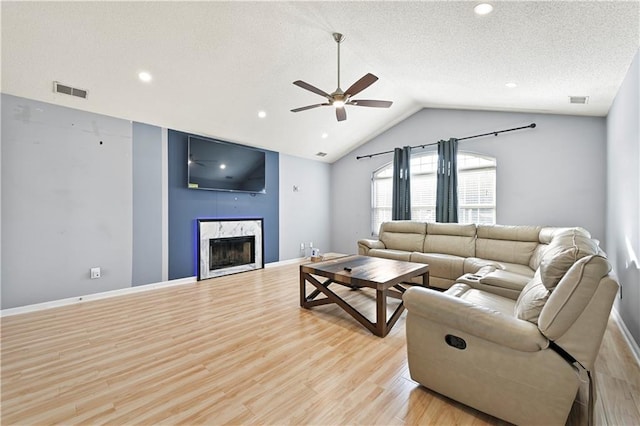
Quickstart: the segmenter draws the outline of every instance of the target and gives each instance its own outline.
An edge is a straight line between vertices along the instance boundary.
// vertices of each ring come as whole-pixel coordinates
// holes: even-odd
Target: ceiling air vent
[[[587,104],[589,99],[589,96],[570,96],[569,99],[571,104]]]
[[[320,157],[324,157],[328,154],[324,152],[319,152],[315,154],[316,156]]]
[[[54,93],[61,93],[85,99],[87,98],[87,91],[82,89],[76,88],[54,81]]]

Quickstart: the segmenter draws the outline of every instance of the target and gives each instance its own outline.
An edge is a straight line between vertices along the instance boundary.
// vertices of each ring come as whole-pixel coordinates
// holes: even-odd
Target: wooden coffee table
[[[316,306],[335,303],[374,334],[381,337],[385,337],[404,311],[404,306],[402,302],[402,294],[406,289],[403,284],[407,284],[412,278],[422,276],[422,285],[427,287],[429,283],[429,266],[425,264],[401,261],[357,255],[351,255],[321,262],[300,265],[300,307],[309,308]],[[376,289],[376,323],[372,322],[329,288],[333,283],[357,289],[364,287]],[[387,297],[393,297],[401,300],[400,304],[387,321]],[[316,288],[307,296],[307,282]],[[323,277],[328,279],[322,282],[315,277]],[[321,293],[327,297],[316,299]]]

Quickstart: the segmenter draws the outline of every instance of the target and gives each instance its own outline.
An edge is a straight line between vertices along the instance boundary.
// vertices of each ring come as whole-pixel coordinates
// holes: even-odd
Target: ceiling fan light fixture
[[[493,11],[493,7],[491,4],[487,3],[479,3],[481,4],[477,4],[474,8],[474,12],[479,15],[486,15],[492,12]]]
[[[139,72],[138,76],[140,80],[146,83],[151,81],[152,79],[152,77],[150,73],[145,71],[140,71],[142,72]]]
[[[345,105],[363,106],[367,107],[388,108],[392,105],[392,101],[368,100],[357,100],[352,98],[378,80],[375,75],[368,73],[353,84],[344,92],[340,86],[340,43],[344,40],[344,36],[339,33],[332,33],[337,46],[337,88],[334,92],[330,94],[312,85],[301,80],[294,81],[293,84],[304,89],[319,95],[325,98],[326,102],[292,109],[291,112],[299,112],[323,106],[334,106],[337,120],[342,122],[347,118],[345,109]]]

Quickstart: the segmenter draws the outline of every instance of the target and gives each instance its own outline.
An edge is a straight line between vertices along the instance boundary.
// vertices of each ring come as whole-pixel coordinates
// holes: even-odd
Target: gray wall
[[[163,269],[162,244],[162,220],[165,209],[162,200],[162,184],[163,180],[162,165],[162,128],[134,122],[132,126],[133,180],[133,207],[132,282],[133,286],[159,282],[163,281],[162,273]]]
[[[330,165],[321,162],[280,154],[280,216],[279,220],[280,224],[280,260],[302,257],[306,253],[301,253],[300,244],[304,243],[306,248],[311,243],[323,252],[331,251],[330,226]],[[295,185],[298,191],[293,191]]]
[[[2,94],[2,309],[126,287],[131,284],[132,262],[132,176],[131,123],[127,121]],[[89,269],[97,266],[102,267],[102,279],[89,279]]]
[[[622,286],[621,297],[615,304],[626,326],[633,336],[636,342],[640,342],[640,266],[638,258],[640,254],[640,50],[639,50],[617,95],[607,118],[607,161],[608,165],[607,182],[608,195],[607,202],[607,253]]]
[[[332,248],[336,251],[351,253],[356,252],[356,240],[370,237],[371,175],[374,170],[392,161],[392,153],[367,159],[355,160],[356,156],[391,150],[395,147],[431,143],[452,137],[462,137],[536,123],[538,127],[460,142],[459,150],[489,155],[497,158],[497,224],[534,224],[556,226],[583,226],[604,243],[605,235],[606,127],[605,118],[482,111],[423,109],[336,162],[332,166],[331,202],[333,207],[331,219]]]
[[[169,235],[168,206],[169,156],[166,129],[2,94],[2,134],[0,140],[0,169],[1,177],[0,218],[2,234],[0,249],[0,306],[4,309],[168,280],[168,255]],[[273,180],[278,194],[280,186],[287,189],[273,204],[274,216],[267,231],[273,233],[272,261],[300,257],[299,242],[311,243],[325,251],[330,250],[329,206],[330,165],[321,162],[284,156],[284,164],[275,163]],[[96,266],[102,267],[102,279],[89,279],[89,269]],[[277,245],[280,238],[284,240],[282,253]],[[293,194],[293,184],[301,189]]]

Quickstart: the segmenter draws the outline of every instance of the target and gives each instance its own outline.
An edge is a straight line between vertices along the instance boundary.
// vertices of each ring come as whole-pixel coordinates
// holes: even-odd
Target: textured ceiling
[[[605,116],[640,44],[640,2],[531,2],[525,1],[493,2],[494,12],[483,17],[474,14],[472,2],[10,2],[2,1],[2,92],[278,151],[287,154],[331,162],[423,107],[499,110]],[[347,36],[341,47],[341,87],[345,89],[369,71],[380,78],[357,98],[393,100],[391,109],[347,107],[348,121],[338,123],[331,106],[295,113],[288,111],[293,108],[323,102],[323,98],[291,84],[299,78],[329,93],[336,88],[336,46],[331,34],[337,31]],[[52,92],[53,80],[90,91],[87,101]],[[568,104],[571,95],[590,96],[587,105]],[[143,69],[154,75],[150,83],[141,83],[136,76]],[[504,86],[508,81],[519,85],[511,90]],[[259,109],[267,112],[266,118],[257,118]],[[322,159],[314,156],[319,151],[329,153]]]

